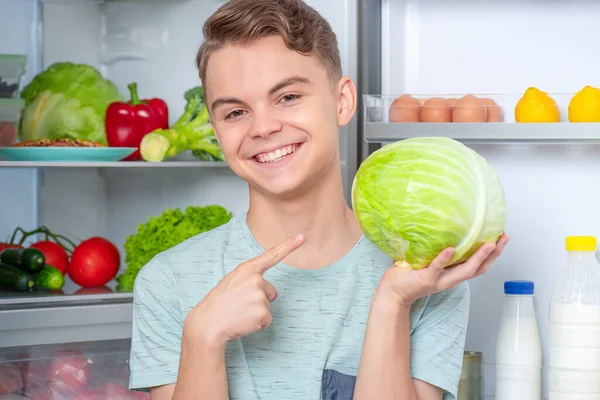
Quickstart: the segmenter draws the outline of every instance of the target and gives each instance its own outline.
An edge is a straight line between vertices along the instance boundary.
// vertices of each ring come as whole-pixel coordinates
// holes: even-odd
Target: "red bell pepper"
[[[137,83],[132,83],[128,85],[131,96],[129,103],[121,102],[114,102],[110,104],[107,110],[105,124],[108,145],[111,147],[137,147],[138,149],[131,155],[124,159],[124,161],[133,161],[142,159],[139,149],[140,143],[145,135],[157,129],[168,129],[168,109],[166,103],[160,99],[140,100],[137,91]]]

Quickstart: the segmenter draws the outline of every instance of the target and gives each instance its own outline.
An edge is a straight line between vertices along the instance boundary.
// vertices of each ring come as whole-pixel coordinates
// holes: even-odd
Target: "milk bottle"
[[[541,386],[542,358],[542,349],[533,301],[534,283],[530,281],[508,281],[504,283],[505,298],[499,333],[496,342],[495,393],[495,400],[541,400],[542,396]]]
[[[600,400],[600,266],[595,255],[597,243],[595,237],[585,236],[571,236],[566,239],[567,260],[559,271],[552,294],[550,305],[550,321],[549,366],[548,374],[549,400]]]

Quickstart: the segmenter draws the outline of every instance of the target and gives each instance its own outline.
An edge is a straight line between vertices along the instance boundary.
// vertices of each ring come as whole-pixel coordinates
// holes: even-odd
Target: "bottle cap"
[[[532,281],[522,280],[513,280],[511,281],[506,281],[504,284],[504,290],[505,294],[512,295],[533,295],[534,291],[534,284]]]
[[[566,239],[566,251],[595,251],[597,244],[596,238],[592,236],[568,236]]]

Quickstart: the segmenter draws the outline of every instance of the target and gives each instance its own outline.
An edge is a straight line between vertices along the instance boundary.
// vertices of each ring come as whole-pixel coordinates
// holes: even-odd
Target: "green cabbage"
[[[452,139],[441,137],[426,137],[402,140],[385,146],[371,154],[360,166],[354,180],[352,190],[352,203],[355,214],[365,236],[401,266],[419,269],[426,267],[446,247],[455,247],[455,253],[448,266],[467,260],[483,243],[497,240],[505,230],[505,202],[504,191],[500,180],[484,158],[468,147]]]
[[[25,101],[25,108],[22,115],[19,135],[21,140],[35,140],[44,138],[53,139],[64,138],[90,140],[101,143],[107,144],[104,124],[106,111],[110,103],[122,100],[122,96],[114,84],[110,80],[106,80],[94,67],[83,64],[75,64],[68,62],[54,63],[46,70],[38,75],[23,89],[21,96]]]

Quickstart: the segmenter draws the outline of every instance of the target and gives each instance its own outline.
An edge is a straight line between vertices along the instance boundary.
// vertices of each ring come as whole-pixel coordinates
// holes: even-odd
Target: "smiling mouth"
[[[297,151],[301,144],[293,144],[291,145],[283,146],[276,150],[270,152],[260,153],[253,157],[259,163],[271,163],[279,161]]]

